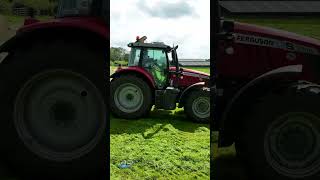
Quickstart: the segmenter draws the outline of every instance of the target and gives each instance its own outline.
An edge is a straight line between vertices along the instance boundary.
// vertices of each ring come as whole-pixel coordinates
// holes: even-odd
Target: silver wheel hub
[[[210,114],[210,98],[208,97],[198,97],[198,98],[194,100],[192,105],[192,109],[195,115],[200,118],[209,118]]]
[[[114,101],[117,108],[126,113],[131,113],[135,112],[139,110],[143,104],[144,98],[141,88],[140,88],[134,84],[130,83],[124,83],[117,88],[114,95]]]
[[[298,178],[307,177],[312,175],[320,170],[320,131],[311,123],[316,121],[320,122],[318,117],[308,113],[298,113],[288,113],[278,118],[272,123],[266,133],[264,146],[265,150],[265,154],[268,162],[271,166],[281,174],[291,177]]]
[[[37,155],[50,160],[59,161],[68,161],[83,156],[92,150],[100,140],[104,132],[106,114],[104,100],[99,91],[92,82],[83,76],[74,72],[62,70],[55,70],[40,73],[31,78],[20,90],[16,98],[14,116],[14,120],[17,131],[21,139],[28,148]]]

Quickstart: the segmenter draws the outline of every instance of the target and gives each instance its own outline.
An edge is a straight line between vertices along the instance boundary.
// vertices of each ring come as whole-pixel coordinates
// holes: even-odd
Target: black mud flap
[[[155,95],[155,107],[158,109],[173,110],[176,108],[177,98],[180,92],[180,90],[176,88],[170,87],[168,87],[164,90],[156,90]]]

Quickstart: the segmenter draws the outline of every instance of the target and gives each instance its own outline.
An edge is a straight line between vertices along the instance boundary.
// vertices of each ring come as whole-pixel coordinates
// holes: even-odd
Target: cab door
[[[141,66],[145,69],[150,73],[151,73],[154,79],[156,87],[159,89],[163,89],[167,86],[168,82],[168,73],[167,68],[168,70],[168,64],[167,60],[166,51],[162,49],[158,49],[144,48],[141,53]]]

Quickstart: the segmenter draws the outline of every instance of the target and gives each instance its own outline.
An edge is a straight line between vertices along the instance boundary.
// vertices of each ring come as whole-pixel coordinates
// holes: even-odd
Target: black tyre
[[[185,102],[184,110],[186,114],[189,118],[195,122],[202,123],[208,123],[210,118],[210,93],[203,90],[194,90],[189,93]]]
[[[152,105],[152,92],[150,86],[142,79],[138,77],[129,75],[124,75],[126,76],[121,76],[116,78],[111,81],[110,88],[110,102],[111,100],[110,106],[112,113],[117,117],[127,119],[136,119],[145,116],[150,112]]]
[[[319,109],[320,105],[320,99],[319,95],[311,92],[301,91],[283,95],[271,95],[263,98],[262,101],[255,105],[253,110],[246,120],[241,135],[241,156],[245,154],[246,162],[248,166],[248,170],[252,179],[280,180],[287,179],[319,179],[320,171],[320,113]]]
[[[9,59],[0,65],[0,109],[1,157],[13,171],[25,179],[89,179],[103,177],[105,172],[106,154],[106,137],[105,130],[106,126],[105,85],[103,68],[104,62],[104,50],[96,47],[90,47],[76,41],[57,41],[50,38],[46,41],[36,42],[28,46],[23,46],[10,54]]]

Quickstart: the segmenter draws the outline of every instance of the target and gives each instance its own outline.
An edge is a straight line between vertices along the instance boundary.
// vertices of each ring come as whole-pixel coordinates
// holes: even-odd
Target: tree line
[[[129,53],[126,49],[119,47],[111,47],[110,50],[110,59],[111,65],[121,64],[122,65],[127,65],[129,58]]]

